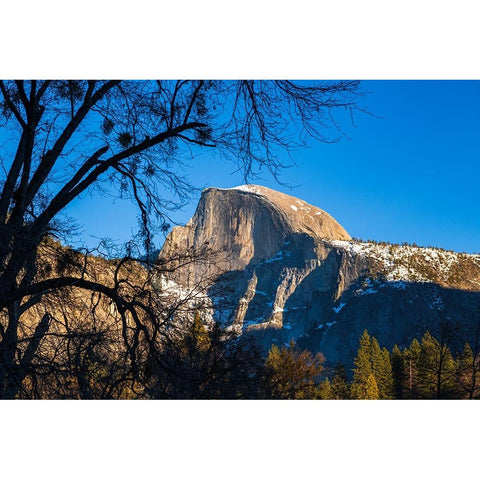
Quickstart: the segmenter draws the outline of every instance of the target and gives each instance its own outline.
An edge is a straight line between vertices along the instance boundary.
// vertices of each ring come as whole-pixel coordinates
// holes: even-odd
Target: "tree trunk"
[[[12,302],[7,306],[8,320],[8,324],[3,337],[0,347],[0,356],[2,363],[2,367],[0,375],[0,397],[7,399],[14,398],[19,387],[18,382],[18,366],[15,361],[15,355],[18,339],[19,307],[18,302]]]

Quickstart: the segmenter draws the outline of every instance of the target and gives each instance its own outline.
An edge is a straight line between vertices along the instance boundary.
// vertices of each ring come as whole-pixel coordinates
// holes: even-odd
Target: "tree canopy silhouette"
[[[142,281],[139,286],[131,285],[121,273],[142,252],[144,258],[151,259],[152,237],[156,231],[168,229],[168,210],[187,197],[192,187],[182,174],[181,165],[194,154],[208,149],[236,163],[246,179],[254,177],[260,168],[266,169],[276,177],[283,165],[277,154],[306,144],[310,140],[335,142],[340,134],[333,115],[335,109],[355,111],[359,87],[357,81],[305,82],[279,81],[220,81],[198,80],[162,81],[33,80],[29,81],[0,81],[0,126],[4,140],[1,155],[2,170],[0,184],[0,313],[0,397],[15,397],[32,364],[42,340],[52,329],[52,312],[45,311],[27,333],[21,317],[40,303],[44,298],[74,287],[106,297],[114,304],[122,318],[124,337],[133,362],[141,336],[149,345],[157,316],[151,298],[146,299]],[[139,211],[141,248],[130,248],[116,266],[111,283],[88,274],[88,251],[84,256],[67,249],[56,249],[55,262],[46,265],[40,252],[48,250],[53,256],[52,244],[47,238],[58,237],[72,229],[64,210],[84,192],[103,188],[132,200]],[[334,127],[335,136],[326,135],[326,127]],[[148,317],[152,323],[147,329],[144,319]]]

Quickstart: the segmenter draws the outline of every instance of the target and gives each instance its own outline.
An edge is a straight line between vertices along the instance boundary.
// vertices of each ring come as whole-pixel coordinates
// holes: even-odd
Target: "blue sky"
[[[480,252],[480,230],[478,184],[480,177],[480,81],[363,81],[362,86],[366,93],[359,103],[375,116],[357,113],[354,125],[343,120],[342,125],[348,137],[335,144],[314,144],[310,148],[295,151],[292,156],[297,165],[284,171],[280,180],[294,188],[280,185],[268,176],[255,182],[298,197],[327,211],[339,221],[352,236],[399,243],[404,242],[438,246],[459,251]],[[108,198],[87,198],[73,204],[69,212],[83,227],[82,239],[92,245],[95,238],[110,236],[119,241],[126,241],[137,226],[135,211],[128,203]],[[241,174],[235,172],[235,164],[213,158],[207,151],[187,171],[192,183],[199,187],[230,187],[243,183]],[[174,213],[173,217],[180,224],[185,223],[195,210],[198,195],[183,211]]]

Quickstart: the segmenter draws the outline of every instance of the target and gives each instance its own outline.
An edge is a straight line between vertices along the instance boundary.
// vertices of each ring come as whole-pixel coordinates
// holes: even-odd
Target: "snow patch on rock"
[[[480,255],[466,254],[426,247],[418,247],[407,245],[379,244],[375,243],[323,239],[324,242],[346,252],[353,257],[359,256],[366,257],[377,261],[383,265],[384,280],[391,283],[394,288],[406,289],[404,281],[434,283],[431,272],[446,282],[452,269],[458,265],[461,255],[480,266]]]
[[[336,313],[338,314],[346,304],[347,303],[344,302],[340,303],[337,307],[333,307],[332,310]]]

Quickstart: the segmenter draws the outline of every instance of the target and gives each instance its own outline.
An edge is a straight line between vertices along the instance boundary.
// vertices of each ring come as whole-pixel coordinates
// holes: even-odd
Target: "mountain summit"
[[[247,202],[263,206],[273,215],[277,214],[285,233],[305,233],[320,238],[340,240],[351,240],[350,236],[340,224],[326,212],[297,198],[266,187],[255,185],[243,185],[229,189],[209,188],[203,191],[203,195],[213,199],[220,194],[220,201],[226,201],[233,209],[234,216],[240,211],[244,210]],[[262,220],[258,217],[253,220]]]
[[[208,188],[203,191],[195,214],[185,227],[175,227],[167,239],[164,250],[168,251],[175,250],[178,246],[198,248],[207,243],[212,251],[228,254],[229,270],[244,269],[248,264],[268,259],[275,255],[290,236],[306,236],[334,240],[350,240],[351,238],[342,226],[326,212],[292,196],[262,186],[252,185],[244,185],[228,189]]]
[[[445,320],[462,327],[463,342],[472,334],[480,304],[480,256],[463,254],[436,249],[353,241],[344,228],[326,212],[299,199],[261,186],[245,185],[229,189],[209,188],[203,191],[194,216],[185,226],[174,228],[167,238],[160,257],[169,258],[181,250],[196,251],[208,248],[209,255],[199,261],[187,262],[168,276],[168,285],[176,291],[194,290],[206,279],[213,282],[208,290],[208,299],[212,307],[212,318],[240,334],[252,333],[267,350],[272,344],[283,344],[293,340],[314,352],[321,351],[330,362],[352,360],[361,334],[365,328],[389,349],[395,344],[405,345],[428,330],[434,333]]]

